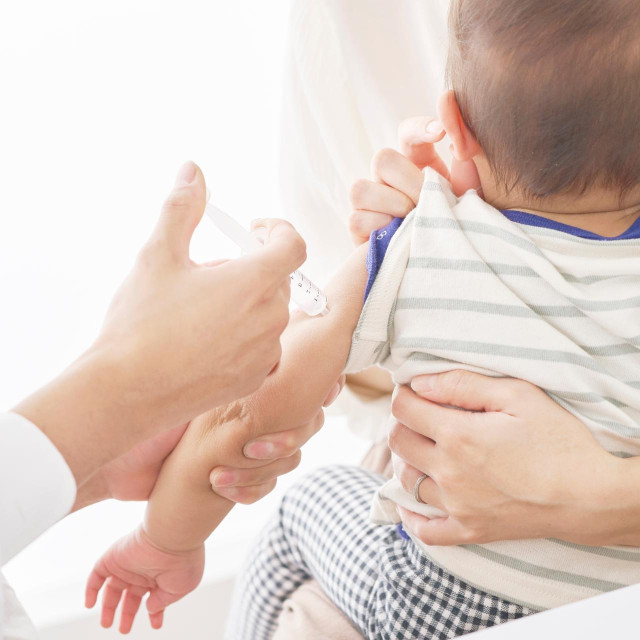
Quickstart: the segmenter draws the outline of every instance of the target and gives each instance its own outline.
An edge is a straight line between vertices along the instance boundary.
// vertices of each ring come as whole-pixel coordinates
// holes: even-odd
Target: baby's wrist
[[[155,550],[162,553],[179,556],[180,555],[188,555],[198,550],[202,547],[203,542],[189,545],[181,544],[177,541],[171,539],[166,532],[162,533],[158,531],[149,531],[145,521],[135,530],[135,535],[140,544],[151,547]]]

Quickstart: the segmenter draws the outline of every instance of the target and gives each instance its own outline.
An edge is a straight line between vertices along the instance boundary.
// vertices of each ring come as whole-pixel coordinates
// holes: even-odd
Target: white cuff
[[[0,521],[0,567],[52,525],[69,513],[75,500],[76,484],[71,471],[61,454],[41,430],[23,416],[14,413],[0,414]]]

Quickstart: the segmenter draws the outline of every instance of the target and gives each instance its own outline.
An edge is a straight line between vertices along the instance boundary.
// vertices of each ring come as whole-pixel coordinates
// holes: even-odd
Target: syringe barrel
[[[323,314],[327,309],[327,298],[319,288],[312,282],[300,271],[296,271],[290,275],[291,283],[291,299],[306,313],[311,316]]]
[[[291,276],[291,298],[304,312],[311,316],[327,313],[327,298],[318,287],[299,271],[295,271]],[[209,195],[207,192],[207,203],[205,207],[205,213],[224,234],[234,242],[246,253],[263,248],[262,244],[234,219],[225,212],[208,202]]]

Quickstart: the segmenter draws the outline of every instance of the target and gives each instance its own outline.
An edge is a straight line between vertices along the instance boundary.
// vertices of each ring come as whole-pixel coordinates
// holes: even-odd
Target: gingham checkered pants
[[[270,638],[285,600],[305,581],[315,578],[335,604],[343,611],[366,638],[385,640],[411,638],[439,640],[458,636],[532,613],[526,608],[486,593],[466,584],[433,563],[411,541],[400,537],[395,526],[376,526],[368,522],[368,515],[373,493],[384,482],[385,478],[356,467],[335,466],[315,471],[286,493],[276,516],[260,537],[237,583],[226,640],[260,640]]]

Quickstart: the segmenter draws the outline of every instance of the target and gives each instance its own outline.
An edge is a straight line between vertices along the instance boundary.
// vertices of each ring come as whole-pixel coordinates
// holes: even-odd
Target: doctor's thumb
[[[203,215],[206,198],[206,188],[203,175],[199,167],[194,163],[190,161],[183,164],[178,173],[173,189],[163,204],[160,216],[151,240],[155,246],[160,245],[175,259],[188,261],[190,241],[195,230]]]

